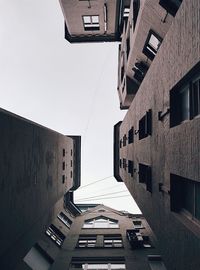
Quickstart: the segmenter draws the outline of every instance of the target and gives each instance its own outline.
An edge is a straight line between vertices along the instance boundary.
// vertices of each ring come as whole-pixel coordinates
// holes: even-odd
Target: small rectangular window
[[[171,210],[177,212],[181,212],[179,211],[183,210],[196,220],[200,221],[200,182],[195,181],[177,175],[171,174],[170,177],[170,181],[171,189],[170,187]]]
[[[126,134],[123,136],[123,146],[126,146],[127,137]]]
[[[132,177],[133,177],[134,169],[133,161],[129,160],[128,161],[128,172],[131,176]]]
[[[140,140],[152,134],[152,111],[150,110],[140,119],[139,124],[139,140]]]
[[[126,166],[127,168],[126,163],[126,159],[123,158],[123,167],[126,171]]]
[[[80,248],[95,248],[96,244],[96,237],[97,239],[96,235],[80,235],[78,240],[77,247]]]
[[[63,158],[65,155],[65,149],[63,149]]]
[[[173,16],[175,16],[182,2],[182,0],[160,0],[159,3],[165,10]]]
[[[104,247],[107,248],[119,248],[123,247],[122,239],[121,235],[104,235]]]
[[[155,56],[157,53],[162,41],[162,38],[156,33],[152,30],[150,30],[148,35],[143,49],[143,53],[151,60],[153,60]]]
[[[85,31],[96,31],[100,30],[99,17],[98,15],[86,15],[82,16],[84,28]]]
[[[71,227],[72,221],[62,212],[61,211],[57,217],[60,221],[62,221],[69,229]]]
[[[134,128],[132,127],[128,132],[128,144],[129,144],[133,143],[134,139]]]
[[[120,163],[119,164],[120,168],[122,168],[122,159],[120,159]]]
[[[146,187],[147,191],[152,192],[152,176],[151,167],[147,165],[139,163],[139,182],[142,183],[146,184]]]
[[[62,183],[65,183],[65,175],[62,175]]]
[[[50,237],[52,240],[53,241],[60,247],[62,244],[65,238],[64,234],[55,226],[52,223],[48,228],[45,233],[46,233],[46,235]]]
[[[62,165],[62,169],[65,170],[65,162],[63,162]]]

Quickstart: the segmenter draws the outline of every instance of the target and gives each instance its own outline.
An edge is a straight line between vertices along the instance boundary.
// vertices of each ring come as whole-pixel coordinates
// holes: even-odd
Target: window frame
[[[151,60],[153,60],[157,53],[159,49],[163,39],[154,31],[151,29],[150,29],[146,40],[144,45],[143,50],[142,52]],[[150,41],[152,36],[154,36],[159,42],[159,44],[157,50],[150,44]]]
[[[82,15],[82,19],[83,25],[85,31],[99,31],[100,29],[100,19],[99,21],[100,16],[98,15]],[[90,18],[90,22],[85,22],[85,18],[87,17]],[[96,17],[98,18],[98,22],[93,22],[93,18]]]

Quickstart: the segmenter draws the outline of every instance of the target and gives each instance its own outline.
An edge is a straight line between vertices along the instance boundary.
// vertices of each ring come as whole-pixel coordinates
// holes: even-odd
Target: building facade
[[[120,39],[121,31],[123,27],[124,19],[128,19],[130,0],[123,1],[121,0],[107,0],[109,1],[101,0],[96,1],[90,0],[59,0],[63,12],[65,23],[65,39],[71,43],[90,42],[119,41]]]
[[[103,205],[99,205],[81,213],[77,210],[72,212],[67,208],[63,209],[44,234],[42,238],[29,252],[24,259],[24,266],[27,265],[33,269],[49,269],[53,270],[76,269],[92,269],[96,270],[101,269],[111,269],[120,270],[125,269],[129,270],[136,269],[155,270],[159,265],[159,269],[166,270],[161,258],[156,247],[156,239],[144,218],[140,215],[125,214]],[[58,245],[53,236],[63,238],[61,246]],[[33,268],[36,262],[38,263],[37,268]],[[31,269],[29,268],[19,268],[22,269]]]
[[[79,136],[65,136],[35,123],[4,110],[0,108],[0,173],[1,175],[0,180],[1,224],[0,266],[1,270],[15,269],[15,267],[37,240],[44,229],[55,216],[57,207],[63,203],[63,197],[66,192],[70,190],[74,190],[80,186],[80,145],[81,141]]]
[[[166,18],[172,20],[159,48],[140,85],[136,94],[133,98],[125,118],[114,126],[114,173],[117,180],[124,182],[141,210],[158,239],[159,247],[167,268],[171,270],[191,270],[199,267],[200,259],[198,255],[200,251],[200,205],[199,201],[200,193],[200,156],[199,151],[200,145],[199,141],[200,129],[200,89],[200,49],[199,14],[200,4],[198,0],[184,1],[157,1],[161,9],[165,10],[171,17]],[[152,9],[148,19],[155,17]],[[136,25],[142,20],[138,17]],[[141,52],[145,46],[141,44]],[[132,51],[136,50],[133,43]]]

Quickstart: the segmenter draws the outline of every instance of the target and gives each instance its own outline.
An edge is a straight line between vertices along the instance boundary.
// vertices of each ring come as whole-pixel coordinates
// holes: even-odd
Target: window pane
[[[160,45],[160,41],[152,34],[149,40],[149,45],[156,51],[158,51]]]
[[[99,23],[99,16],[92,16],[92,23]]]
[[[127,269],[125,267],[125,264],[111,264],[111,269],[119,270],[123,269]]]
[[[191,181],[184,181],[183,188],[183,208],[190,212],[193,216],[194,214],[194,183]]]
[[[180,90],[180,111],[181,109],[180,117],[180,121],[185,121],[183,120],[189,119],[190,115],[189,106],[189,86],[185,87],[181,92]]]
[[[83,20],[85,24],[86,23],[87,25],[87,23],[91,23],[91,17],[89,16],[83,16]]]

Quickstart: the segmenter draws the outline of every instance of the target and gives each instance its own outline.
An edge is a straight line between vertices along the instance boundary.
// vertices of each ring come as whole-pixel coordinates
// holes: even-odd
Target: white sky
[[[113,175],[113,125],[123,119],[125,112],[120,111],[117,93],[117,77],[118,43],[86,44],[69,44],[64,38],[64,26],[63,17],[58,0],[0,0],[0,107],[20,115],[64,134],[82,135],[82,185]],[[83,188],[75,192],[76,199],[85,198],[102,194],[122,191],[126,190],[125,184],[117,182],[113,177],[96,184]],[[93,200],[84,202],[101,203],[119,210],[126,210],[137,214],[139,210],[131,197],[119,197],[121,198],[106,200],[102,199],[97,201]],[[127,195],[128,191],[111,195],[109,197]]]

